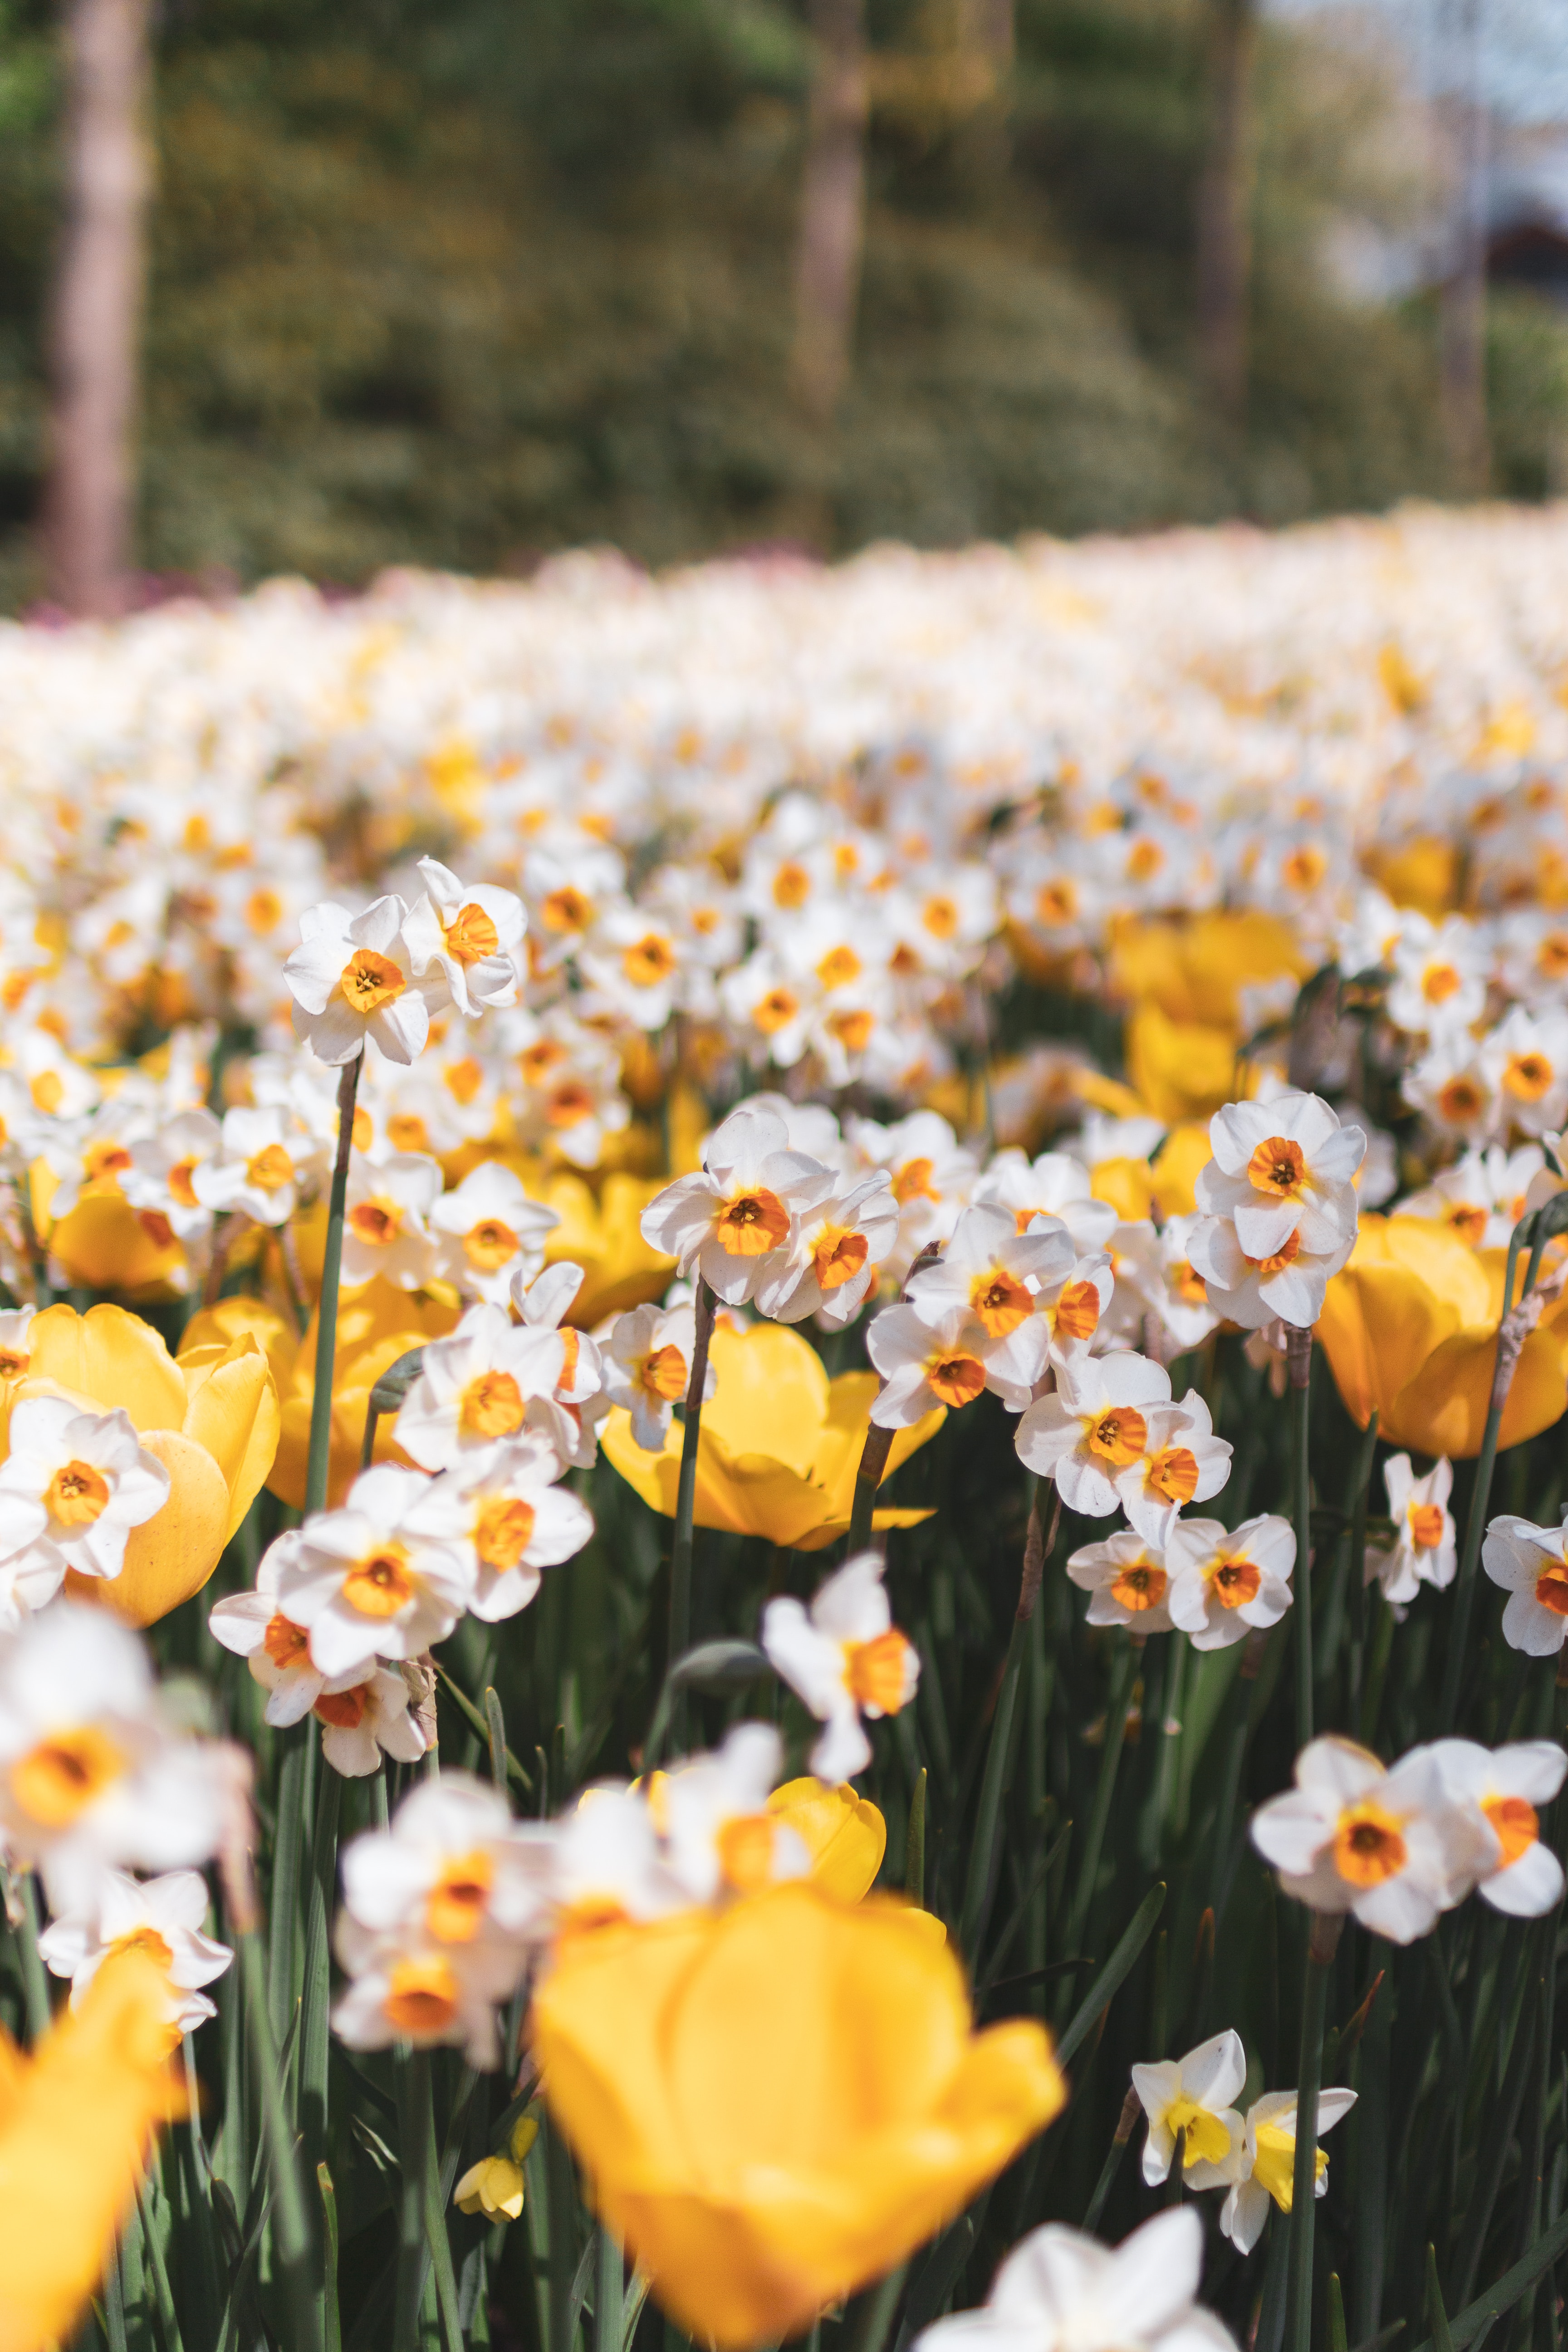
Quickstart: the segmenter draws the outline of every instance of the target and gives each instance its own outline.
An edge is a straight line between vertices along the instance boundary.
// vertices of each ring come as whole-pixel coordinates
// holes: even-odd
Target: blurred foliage
[[[1005,104],[955,100],[953,0],[871,0],[879,87],[856,374],[834,434],[813,432],[788,394],[792,254],[810,50],[793,0],[168,0],[157,38],[158,183],[147,331],[142,558],[153,572],[249,577],[281,569],[353,582],[389,562],[514,569],[563,544],[610,541],[657,564],[718,547],[793,540],[838,549],[887,534],[937,545],[984,534],[1139,528],[1244,511],[1266,521],[1444,489],[1427,322],[1347,304],[1321,270],[1324,235],[1347,206],[1391,220],[1411,201],[1384,133],[1390,101],[1372,68],[1288,28],[1268,27],[1259,55],[1254,405],[1243,447],[1206,417],[1194,349],[1194,224],[1205,119],[1205,0],[1017,0],[1017,60]],[[0,600],[25,601],[40,584],[28,539],[42,461],[41,312],[53,238],[57,76],[46,0],[0,0]],[[1508,486],[1529,488],[1563,404],[1561,374],[1541,338],[1499,322]]]

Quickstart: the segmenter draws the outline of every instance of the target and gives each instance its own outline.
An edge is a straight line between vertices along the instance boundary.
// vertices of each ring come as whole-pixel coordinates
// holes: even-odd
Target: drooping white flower
[[[1166,1538],[1165,1559],[1172,1580],[1168,1601],[1173,1622],[1187,1634],[1199,1652],[1227,1647],[1243,1639],[1250,1629],[1278,1623],[1293,1601],[1290,1580],[1296,1556],[1296,1537],[1289,1522],[1276,1515],[1254,1517],[1228,1533],[1220,1522],[1204,1519],[1176,1522]]]
[[[222,1819],[223,1786],[205,1744],[175,1737],[166,1724],[142,1645],[134,1633],[101,1611],[61,1601],[0,1643],[0,1830],[12,1858],[38,1864],[52,1909],[60,1914],[90,1904],[104,1868],[118,1866],[154,1872],[202,1864],[216,1851]]]
[[[869,1763],[871,1751],[859,1717],[895,1714],[913,1697],[919,1676],[919,1655],[905,1635],[894,1626],[883,1580],[886,1564],[879,1553],[868,1551],[850,1559],[819,1588],[807,1611],[793,1595],[770,1600],[763,1613],[761,1641],[771,1663],[826,1727],[809,1759],[811,1771],[831,1783],[849,1779]]]
[[[1286,2091],[1264,2095],[1247,2110],[1243,2159],[1247,2168],[1232,2183],[1220,2212],[1219,2227],[1243,2254],[1249,2253],[1261,2235],[1271,2199],[1284,2215],[1292,2210],[1299,2093]],[[1357,2094],[1344,2088],[1324,2088],[1318,2093],[1317,2130],[1325,2134],[1354,2106]],[[1320,2147],[1315,2159],[1315,2196],[1327,2194],[1328,2157]]]
[[[1389,1603],[1401,1607],[1415,1599],[1422,1583],[1444,1590],[1452,1580],[1457,1568],[1457,1532],[1454,1518],[1447,1507],[1453,1479],[1452,1465],[1445,1456],[1419,1480],[1415,1476],[1409,1455],[1402,1453],[1385,1461],[1384,1474],[1391,1517],[1394,1523],[1394,1539],[1391,1547],[1368,1547],[1363,1571],[1368,1581],[1377,1579]]]
[[[1000,2265],[984,2306],[940,2319],[915,2340],[921,2352],[1237,2352],[1235,2339],[1219,2321],[1195,2305],[1202,2266],[1203,2230],[1195,2209],[1186,2206],[1157,2213],[1115,2248],[1059,2223],[1046,2224],[1022,2240]]]
[[[416,1667],[402,1671],[377,1664],[353,1676],[334,1677],[319,1692],[310,1711],[321,1725],[321,1751],[327,1762],[343,1778],[364,1778],[381,1769],[383,1755],[405,1764],[419,1761],[431,1744],[415,1706],[408,1676]]]
[[[649,1245],[676,1255],[682,1276],[697,1272],[726,1304],[743,1304],[781,1270],[801,1219],[833,1190],[834,1171],[802,1153],[790,1150],[783,1120],[742,1105],[709,1138],[702,1172],[676,1179],[642,1213],[641,1230]]]
[[[418,1472],[380,1464],[357,1476],[342,1508],[312,1517],[299,1531],[299,1547],[284,1561],[279,1577],[279,1611],[308,1632],[313,1664],[328,1676],[342,1676],[376,1659],[412,1659],[448,1633],[473,1597],[474,1579],[459,1550],[416,1532],[408,1523],[429,1482]]]
[[[14,1406],[9,1423],[9,1455],[0,1466],[0,1548],[26,1586],[16,1596],[35,1610],[58,1588],[68,1569],[94,1579],[112,1579],[120,1574],[131,1530],[153,1518],[168,1498],[171,1481],[163,1464],[141,1446],[133,1424],[123,1408],[101,1414],[83,1412],[67,1398],[30,1397]]]
[[[1448,1738],[1435,1742],[1431,1750],[1453,1802],[1483,1822],[1490,1839],[1482,1845],[1475,1882],[1478,1892],[1497,1910],[1516,1916],[1538,1916],[1553,1908],[1563,1892],[1563,1870],[1556,1855],[1541,1837],[1539,1811],[1557,1795],[1568,1769],[1568,1757],[1558,1744],[1548,1739],[1510,1743],[1493,1751],[1465,1739]]]
[[[52,1973],[71,1979],[70,2006],[79,2006],[103,1962],[117,1952],[133,1948],[145,1954],[164,1970],[170,1987],[169,2022],[184,2034],[216,2013],[216,2004],[199,1990],[224,1973],[233,1959],[233,1950],[203,1932],[210,1903],[205,1881],[199,1872],[184,1869],[142,1882],[111,1869],[102,1872],[89,1901],[55,1919],[38,1937],[38,1951]]]
[[[1242,2118],[1232,2104],[1243,2087],[1247,2068],[1244,2048],[1235,2030],[1226,2030],[1201,2044],[1181,2059],[1133,2065],[1131,2083],[1149,2121],[1142,2161],[1143,2179],[1152,2187],[1166,2179],[1174,2154],[1177,2133],[1184,2133],[1183,2177],[1194,2190],[1224,2185],[1234,2179],[1246,2137]]]
[[[468,1610],[484,1622],[497,1622],[520,1612],[539,1592],[542,1569],[559,1564],[581,1550],[594,1535],[594,1516],[578,1496],[555,1483],[563,1471],[560,1457],[544,1435],[526,1433],[462,1458],[430,1483],[407,1513],[406,1528],[460,1556],[473,1579]]]
[[[481,1161],[452,1190],[435,1199],[427,1221],[437,1239],[436,1272],[466,1296],[504,1307],[515,1276],[531,1276],[541,1270],[545,1239],[560,1222],[559,1212],[530,1199],[517,1172],[500,1161]]]
[[[301,939],[282,969],[293,999],[292,1026],[321,1061],[336,1067],[362,1055],[368,1038],[392,1061],[406,1065],[416,1060],[427,1040],[431,1013],[447,1000],[447,982],[439,966],[416,975],[404,929],[408,909],[395,894],[381,897],[357,916],[331,900],[306,909],[300,919]]]
[[[1279,1873],[1284,1890],[1321,1912],[1352,1911],[1361,1925],[1395,1943],[1405,1944],[1429,1932],[1440,1913],[1460,1899],[1496,1850],[1484,1826],[1453,1805],[1431,1748],[1413,1749],[1390,1770],[1367,1750],[1340,1737],[1316,1738],[1297,1757],[1294,1789],[1265,1803],[1252,1817],[1251,1834],[1257,1848]]]

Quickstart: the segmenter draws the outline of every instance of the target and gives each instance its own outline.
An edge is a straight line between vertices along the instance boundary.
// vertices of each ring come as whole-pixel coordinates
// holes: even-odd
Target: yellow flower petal
[[[826,1893],[847,1903],[857,1903],[868,1892],[879,1870],[886,1847],[886,1822],[878,1808],[848,1784],[832,1785],[808,1775],[782,1785],[770,1795],[767,1807],[802,1837],[811,1858],[811,1879]]]
[[[258,1298],[242,1295],[220,1300],[213,1307],[198,1310],[186,1324],[176,1359],[184,1366],[211,1349],[221,1354],[242,1333],[250,1332],[265,1352],[280,1396],[287,1391],[300,1351],[300,1339],[295,1323]]]
[[[47,1380],[93,1401],[100,1412],[123,1408],[138,1431],[181,1428],[186,1402],[184,1381],[160,1335],[142,1318],[118,1307],[103,1303],[81,1316],[68,1306],[54,1306],[37,1316],[29,1328],[30,1378]]]
[[[280,1423],[278,1393],[267,1357],[255,1336],[242,1332],[216,1360],[192,1363],[183,1356],[180,1360],[189,1391],[183,1433],[205,1448],[216,1461],[226,1485],[230,1499],[224,1541],[232,1538],[271,1469],[277,1453]]]
[[[156,1215],[137,1212],[119,1192],[108,1192],[84,1195],[51,1232],[48,1245],[72,1282],[95,1290],[107,1290],[151,1300],[174,1298],[187,1262],[184,1247]]]
[[[73,2335],[134,2195],[136,2179],[154,2129],[183,2107],[170,2079],[166,1980],[153,1961],[128,1953],[112,1959],[100,1971],[79,2010],[64,2011],[28,2059],[5,2041],[0,2084],[0,2352],[37,2352]]]
[[[1426,1454],[1463,1460],[1479,1454],[1482,1444],[1496,1360],[1497,1332],[1494,1327],[1461,1330],[1442,1342],[1397,1397],[1388,1433],[1392,1442]],[[1557,1423],[1568,1405],[1568,1391],[1559,1342],[1552,1334],[1538,1329],[1528,1336],[1520,1353],[1500,1430],[1499,1451],[1513,1447]]]
[[[846,1908],[805,1883],[776,1887],[717,1915],[695,1911],[644,1927],[605,1931],[568,1944],[535,1999],[535,2040],[551,2106],[584,2166],[602,2215],[653,2280],[659,2301],[691,2336],[739,2349],[795,2333],[829,2304],[890,2267],[968,2201],[1060,2108],[1066,2093],[1042,2027],[1025,2020],[974,2034],[960,1965],[898,1906]]]
[[[66,1589],[73,1598],[108,1609],[125,1622],[141,1627],[155,1622],[202,1589],[215,1570],[227,1538],[230,1492],[216,1461],[205,1448],[175,1430],[158,1429],[142,1432],[141,1444],[170,1472],[171,1492],[159,1512],[129,1534],[121,1572],[113,1580],[85,1578],[68,1570]]]

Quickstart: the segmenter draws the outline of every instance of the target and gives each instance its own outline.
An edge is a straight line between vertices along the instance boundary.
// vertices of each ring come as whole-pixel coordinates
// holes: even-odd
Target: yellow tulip
[[[563,1220],[546,1239],[546,1262],[570,1261],[583,1266],[584,1278],[567,1318],[579,1328],[591,1329],[605,1318],[662,1297],[674,1276],[675,1259],[650,1248],[640,1234],[641,1213],[668,1180],[615,1172],[605,1178],[598,1200],[581,1177],[563,1171],[529,1188]]]
[[[1214,1157],[1206,1121],[1184,1121],[1171,1129],[1153,1160],[1152,1172],[1154,1210],[1162,1222],[1179,1215],[1194,1213],[1196,1206],[1194,1188],[1196,1177]]]
[[[1501,1253],[1476,1254],[1441,1220],[1365,1214],[1349,1264],[1331,1280],[1318,1329],[1346,1409],[1363,1429],[1376,1408],[1381,1434],[1392,1444],[1432,1455],[1468,1459],[1480,1452],[1494,1370],[1501,1291]],[[1500,1449],[1516,1445],[1558,1421],[1568,1403],[1560,1337],[1549,1322],[1525,1339],[1501,1422]]]
[[[27,1372],[7,1383],[0,1404],[8,1423],[10,1407],[32,1394],[67,1395],[95,1414],[122,1407],[146,1448],[170,1473],[171,1493],[160,1511],[129,1535],[121,1573],[110,1581],[67,1575],[72,1596],[107,1607],[132,1624],[147,1625],[166,1614],[205,1585],[271,1467],[279,1433],[279,1398],[265,1353],[251,1334],[239,1332],[226,1346],[207,1345],[177,1362],[150,1324],[120,1307],[104,1303],[81,1315],[61,1304],[36,1316],[29,1328]]]
[[[1152,1115],[1173,1121],[1204,1118],[1237,1094],[1236,1058],[1240,1037],[1240,988],[1286,976],[1303,977],[1310,967],[1288,923],[1258,911],[1218,911],[1187,921],[1128,919],[1114,927],[1110,957],[1112,985],[1132,1006],[1125,1025],[1124,1055],[1129,1078]]]
[[[0,2037],[0,2352],[39,2352],[73,2336],[134,2197],[136,2181],[155,2128],[184,2108],[170,2074],[167,1979],[153,1959],[127,1951],[101,1968],[79,2009],[65,2011],[28,2056]]]
[[[327,1501],[330,1508],[340,1505],[358,1471],[371,1389],[399,1357],[452,1330],[459,1310],[422,1294],[403,1292],[378,1276],[341,1298],[337,1328]],[[282,1393],[279,1435],[268,1485],[270,1491],[294,1508],[304,1508],[318,1321],[314,1315],[294,1357],[291,1375]],[[374,1458],[407,1465],[409,1459],[395,1443],[391,1415],[378,1423]]]
[[[159,1212],[135,1210],[118,1190],[86,1192],[49,1233],[49,1250],[72,1284],[98,1291],[110,1291],[148,1303],[179,1297],[189,1266],[185,1250]]]
[[[811,1859],[810,1879],[827,1894],[845,1903],[857,1903],[871,1889],[886,1849],[886,1822],[879,1809],[847,1782],[833,1786],[807,1775],[781,1786],[770,1795],[767,1807],[802,1837]]]
[[[1019,2019],[975,2034],[961,1967],[901,1906],[879,1903],[847,1909],[803,1881],[773,1888],[719,1913],[693,1909],[644,1927],[615,1927],[569,1941],[534,1998],[533,2034],[550,2108],[584,2166],[596,2210],[652,2280],[660,2302],[689,2336],[734,2352],[800,2332],[826,2307],[890,2268],[967,2203],[1059,2112],[1066,2092],[1043,2027]]]
[[[1460,871],[1458,844],[1439,836],[1420,836],[1395,847],[1373,848],[1364,860],[1367,872],[1396,907],[1415,908],[1437,921],[1458,903]]]
[[[715,1394],[703,1409],[697,1465],[695,1524],[767,1538],[783,1548],[818,1550],[848,1531],[854,1481],[879,1381],[872,1372],[844,1373],[830,1382],[816,1350],[793,1328],[762,1321],[741,1332],[721,1320],[712,1336]],[[680,1423],[672,1422],[662,1454],[647,1453],[635,1442],[627,1412],[617,1407],[605,1423],[600,1440],[605,1456],[650,1507],[667,1517],[674,1517],[683,1433]],[[946,1415],[941,1407],[893,1437],[888,1475],[935,1433]],[[915,1525],[932,1514],[920,1509],[883,1509],[873,1517],[876,1528]]]

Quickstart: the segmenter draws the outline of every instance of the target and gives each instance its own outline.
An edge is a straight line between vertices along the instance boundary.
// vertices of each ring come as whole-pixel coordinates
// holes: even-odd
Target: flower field
[[[394,574],[352,601],[281,581],[231,606],[167,605],[111,630],[0,629],[0,2352],[1163,2352],[1558,2347],[1568,2282],[1568,2023],[1560,2012],[1568,1686],[1568,516],[1546,509],[917,556],[885,548],[828,572],[779,556],[650,580],[606,554],[561,559],[524,584]]]

